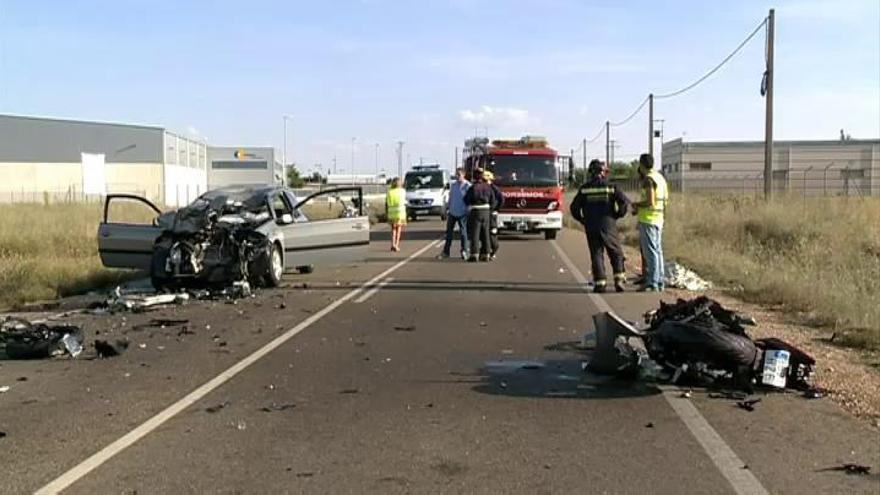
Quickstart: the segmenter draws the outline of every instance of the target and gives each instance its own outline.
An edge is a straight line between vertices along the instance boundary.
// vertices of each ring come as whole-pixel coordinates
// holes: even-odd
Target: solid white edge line
[[[767,490],[750,470],[744,468],[745,464],[713,428],[690,400],[679,397],[681,391],[676,387],[661,387],[663,396],[701,446],[737,494],[769,494]],[[576,280],[582,284],[587,284],[587,279],[554,239],[551,243]],[[589,293],[591,300],[600,312],[613,311],[601,294]]]
[[[662,394],[666,400],[698,442],[736,493],[744,495],[749,494],[765,494],[769,493],[752,472],[701,414],[691,400],[681,397],[681,389],[675,386],[661,386]]]
[[[178,414],[195,403],[251,365],[361,292],[368,286],[394,272],[435,245],[439,241],[432,241],[414,253],[328,305],[274,339],[163,410],[140,425],[67,471],[35,492],[38,495],[56,494],[69,487],[74,483]]]
[[[588,281],[570,258],[559,245],[556,240],[552,240],[551,243],[575,280],[586,287],[588,285]],[[590,292],[586,294],[600,312],[611,312],[612,310],[605,300],[598,294]]]
[[[354,303],[358,304],[362,303],[374,295],[380,290],[395,279],[392,277],[388,277],[377,284],[368,291],[355,300]]]

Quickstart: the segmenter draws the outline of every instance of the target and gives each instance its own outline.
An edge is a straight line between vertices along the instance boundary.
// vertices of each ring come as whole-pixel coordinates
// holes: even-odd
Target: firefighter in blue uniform
[[[623,292],[626,278],[623,254],[616,221],[625,216],[629,205],[629,200],[617,186],[610,184],[607,178],[609,171],[606,164],[598,160],[593,160],[588,167],[589,180],[580,187],[570,206],[570,211],[573,217],[584,226],[590,251],[594,284],[594,292],[601,293],[605,292],[607,285],[605,270],[604,252],[607,251],[610,259],[614,278],[614,285],[617,292]]]

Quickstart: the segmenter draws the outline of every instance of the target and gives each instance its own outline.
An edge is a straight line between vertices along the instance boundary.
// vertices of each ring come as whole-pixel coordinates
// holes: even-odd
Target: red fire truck
[[[554,239],[562,227],[563,191],[557,166],[557,152],[549,146],[546,138],[535,136],[525,136],[514,140],[500,139],[489,142],[488,138],[479,137],[466,140],[464,150],[464,165],[468,177],[472,177],[475,169],[479,168],[491,171],[504,196],[504,202],[499,212],[498,225],[500,231],[531,233],[543,232],[545,239]]]

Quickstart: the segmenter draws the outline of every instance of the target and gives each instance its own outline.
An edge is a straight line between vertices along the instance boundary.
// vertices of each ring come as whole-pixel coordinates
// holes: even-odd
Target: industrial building
[[[880,140],[847,140],[821,141],[775,141],[773,152],[773,187],[776,192],[786,191],[797,194],[814,195],[880,196]],[[741,193],[763,193],[764,141],[736,142],[685,142],[680,138],[662,144],[662,165],[664,174],[673,189],[681,191],[703,191]]]
[[[274,149],[270,147],[210,147],[202,140],[171,132],[164,127],[9,115],[0,115],[0,202],[45,202],[97,200],[109,193],[129,193],[144,196],[157,203],[172,206],[184,206],[209,189],[230,185],[283,183],[283,167],[275,159]]]
[[[271,147],[220,147],[208,146],[209,163],[208,178],[208,187],[212,189],[224,186],[233,185],[264,184],[281,184],[284,180],[284,172],[281,163],[275,160],[275,149]]]
[[[204,142],[168,131],[162,127],[5,115],[0,115],[0,202],[79,200],[103,196],[109,193],[131,193],[145,196],[156,202],[172,205],[186,204],[207,189],[207,146]]]

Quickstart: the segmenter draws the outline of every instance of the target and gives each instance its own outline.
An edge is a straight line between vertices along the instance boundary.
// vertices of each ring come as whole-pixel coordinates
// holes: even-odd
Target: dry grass
[[[734,196],[690,194],[673,196],[667,216],[664,238],[666,258],[677,260],[694,269],[704,277],[732,290],[734,294],[746,301],[781,307],[803,324],[830,328],[837,333],[839,343],[859,348],[880,350],[880,204],[880,198],[824,198],[780,197],[769,203],[757,198]],[[638,242],[633,218],[629,217],[620,223],[626,243],[635,246]]]
[[[668,257],[675,257],[714,281],[735,288],[746,300],[784,307],[808,324],[830,327],[838,331],[843,344],[873,349],[880,348],[880,210],[880,201],[875,198],[820,198],[780,197],[769,203],[755,198],[691,195],[673,197],[664,236]]]
[[[114,284],[134,276],[131,272],[103,268],[97,253],[96,232],[102,213],[102,206],[98,204],[15,204],[11,205],[0,205],[0,308],[9,309],[27,302],[52,299]],[[117,212],[121,218],[131,219],[149,217],[148,212],[137,209],[122,208]]]

